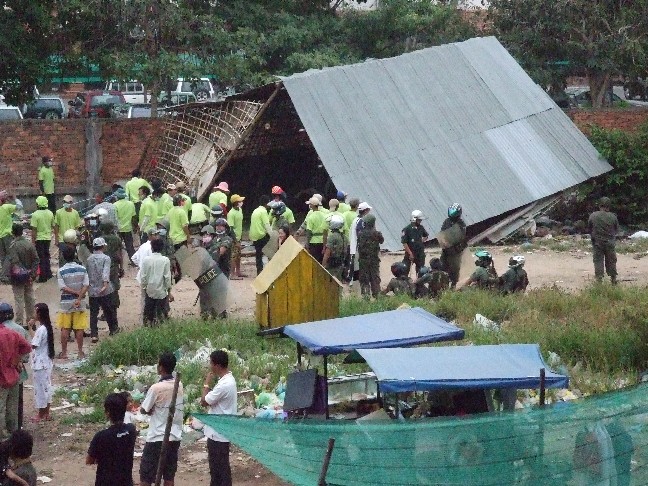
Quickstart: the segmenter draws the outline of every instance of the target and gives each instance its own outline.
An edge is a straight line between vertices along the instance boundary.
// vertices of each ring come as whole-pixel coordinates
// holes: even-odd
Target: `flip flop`
[[[243,277],[236,276],[232,276],[231,275],[230,280],[243,280]]]
[[[63,354],[62,352],[59,352],[56,357],[56,359],[62,359],[67,360],[68,358],[68,356]]]

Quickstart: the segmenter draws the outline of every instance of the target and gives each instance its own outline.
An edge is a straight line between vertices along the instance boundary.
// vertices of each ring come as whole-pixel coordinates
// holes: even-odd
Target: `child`
[[[0,480],[4,480],[3,486],[36,486],[37,482],[37,476],[35,468],[31,462],[31,458],[33,447],[33,439],[29,432],[22,430],[18,430],[13,432],[8,441],[1,446],[6,449],[9,459],[9,463],[11,467],[5,470],[5,478],[0,476]]]
[[[111,393],[105,398],[104,405],[105,413],[111,424],[108,428],[96,433],[90,444],[86,459],[86,465],[97,464],[95,486],[133,486],[132,473],[134,448],[137,436],[137,432],[133,424],[124,424],[123,420],[126,412],[127,402],[124,396],[118,393]]]
[[[408,267],[406,263],[401,261],[393,264],[392,263],[391,270],[395,278],[391,279],[388,285],[382,292],[383,295],[391,292],[395,295],[406,295],[410,297],[414,297],[414,284],[411,278],[407,275]]]
[[[35,307],[36,323],[38,327],[31,342],[33,350],[31,359],[31,363],[34,374],[33,378],[34,388],[35,404],[38,410],[38,415],[32,418],[32,422],[39,422],[43,420],[50,420],[50,406],[52,395],[52,391],[51,378],[53,366],[53,359],[55,355],[54,346],[54,336],[49,311],[48,305],[44,303],[38,303]],[[29,323],[34,326],[34,321]]]

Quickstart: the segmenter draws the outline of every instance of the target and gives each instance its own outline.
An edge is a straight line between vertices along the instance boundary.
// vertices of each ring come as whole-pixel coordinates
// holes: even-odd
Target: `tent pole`
[[[302,352],[302,348],[299,342],[297,342],[297,367],[300,371],[301,369],[301,364]]]
[[[540,370],[540,388],[539,403],[540,407],[544,407],[545,405],[545,369],[543,368],[541,369]]]
[[[326,411],[326,416],[325,414],[326,419],[329,419],[329,415],[328,394],[328,364],[327,355],[324,355],[324,359],[323,363],[324,367],[325,387],[324,397],[325,401]]]
[[[330,462],[331,456],[333,451],[335,440],[334,438],[329,438],[327,449],[322,467],[318,481],[318,486],[326,486],[326,476]]]

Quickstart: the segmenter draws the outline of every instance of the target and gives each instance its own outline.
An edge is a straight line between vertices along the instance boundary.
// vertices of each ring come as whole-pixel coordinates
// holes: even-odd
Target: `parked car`
[[[192,92],[196,97],[198,101],[204,101],[215,98],[216,93],[210,79],[205,77],[195,80],[191,80],[178,77],[175,92],[184,92],[182,93]]]
[[[572,106],[582,108],[587,108],[592,106],[591,96],[589,87],[577,86],[574,86],[565,88],[565,93],[569,96]],[[639,101],[624,99],[613,91],[617,90],[612,90],[607,92],[605,96],[608,105],[619,107],[628,106],[639,106],[644,107],[648,106],[648,103]],[[618,88],[622,95],[623,93],[622,88]]]
[[[68,118],[110,118],[110,110],[113,105],[125,103],[125,99],[121,92],[117,91],[107,91],[95,90],[91,91],[81,92],[77,94],[75,99],[69,102],[71,108],[68,114]]]
[[[193,103],[198,101],[196,95],[192,92],[171,92],[169,97],[165,91],[161,91],[158,97],[158,102],[160,106],[172,106]]]
[[[4,106],[0,106],[0,121],[19,120],[23,119],[22,113],[18,107],[14,106],[2,105]]]
[[[150,102],[150,97],[142,83],[135,80],[125,82],[111,81],[107,82],[105,88],[106,91],[120,91],[124,96],[127,103],[136,103],[138,104]]]
[[[63,118],[66,114],[66,106],[60,97],[56,97],[42,96],[30,102],[23,106],[23,114],[24,118],[47,119],[58,119]]]
[[[150,104],[135,104],[127,103],[125,104],[114,105],[111,110],[111,118],[150,118],[152,112]],[[164,116],[164,108],[158,108],[158,117]]]

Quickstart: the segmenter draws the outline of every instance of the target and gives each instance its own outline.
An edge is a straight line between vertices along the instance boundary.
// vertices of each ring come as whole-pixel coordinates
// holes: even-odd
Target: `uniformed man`
[[[327,270],[332,275],[341,281],[344,268],[344,264],[346,253],[346,240],[343,234],[344,220],[341,215],[335,214],[328,217],[329,230],[324,249],[322,264]]]
[[[347,193],[341,190],[338,190],[337,193],[336,198],[339,202],[338,211],[342,214],[344,214],[351,209],[351,206],[345,202],[347,197]]]
[[[596,211],[591,214],[588,221],[588,226],[591,237],[593,252],[593,260],[595,272],[595,277],[598,282],[602,281],[604,274],[604,267],[606,273],[610,276],[612,284],[617,284],[617,257],[615,248],[616,236],[619,230],[619,226],[617,216],[610,211],[611,202],[608,197],[602,197],[599,201],[599,211]]]
[[[270,217],[270,223],[273,230],[276,231],[283,226],[289,226],[289,223],[285,216],[287,208],[287,206],[282,202],[271,201],[268,203],[271,210]]]
[[[50,249],[54,220],[54,215],[48,208],[48,199],[43,195],[36,197],[37,210],[32,213],[30,224],[32,231],[32,242],[35,245],[39,259],[39,273],[38,282],[45,282],[52,278],[52,274],[50,260]]]
[[[286,204],[287,197],[286,192],[279,186],[273,186],[271,190],[273,201],[278,202],[282,202]],[[292,229],[295,222],[294,214],[292,210],[286,205],[286,209],[284,215],[284,216],[288,223],[290,229]]]
[[[475,286],[482,289],[490,289],[497,285],[499,281],[493,265],[492,255],[487,250],[479,250],[474,254],[476,258],[475,262],[476,268],[472,275],[459,287],[471,286]]]
[[[229,187],[227,182],[222,181],[218,185],[214,186],[213,191],[209,197],[208,203],[211,208],[219,204],[225,212],[227,205],[228,195],[230,191]]]
[[[232,259],[231,264],[232,274],[230,278],[237,280],[241,279],[245,276],[241,272],[240,266],[241,258],[241,244],[243,220],[243,215],[242,208],[245,198],[237,194],[233,194],[230,199],[232,207],[231,208],[227,215],[227,221],[235,237],[232,250]]]
[[[419,269],[417,280],[415,282],[415,296],[418,298],[437,298],[441,293],[449,288],[450,281],[447,272],[443,271],[439,258],[432,258],[430,262],[430,266],[424,266]]]
[[[410,224],[403,229],[401,235],[401,241],[404,247],[405,253],[404,260],[407,270],[406,272],[408,276],[413,262],[417,275],[420,268],[425,265],[425,259],[424,244],[427,240],[429,235],[421,223],[424,218],[423,213],[419,210],[415,210],[411,213]]]
[[[54,238],[55,246],[59,247],[60,240],[62,239],[63,235],[67,230],[72,229],[77,230],[84,224],[77,210],[72,207],[74,200],[70,194],[63,197],[63,208],[56,210],[54,217]]]
[[[415,286],[408,274],[410,268],[407,263],[402,261],[400,262],[396,262],[391,265],[391,271],[394,277],[390,281],[387,286],[381,293],[385,295],[391,292],[395,295],[405,295],[410,297],[414,297],[414,292]]]
[[[307,238],[309,253],[320,263],[322,263],[324,245],[326,241],[328,230],[328,225],[326,221],[326,215],[320,210],[321,202],[317,197],[311,197],[307,203],[310,209],[310,213],[306,216],[305,223],[305,231]]]
[[[151,195],[151,189],[147,186],[143,186],[139,188],[139,193],[141,200],[141,205],[138,214],[138,219],[140,234],[140,243],[146,242],[148,237],[149,231],[154,228],[157,222],[157,207],[155,198],[156,196]]]
[[[516,292],[520,292],[524,293],[529,283],[527,274],[523,267],[525,263],[525,256],[516,255],[511,257],[509,260],[509,269],[500,277],[499,284],[500,291],[504,294],[507,294]]]
[[[466,225],[461,217],[462,213],[462,207],[457,203],[454,204],[448,208],[448,217],[443,223],[441,227],[441,231],[445,231],[450,229],[456,225],[458,230],[462,236],[459,240],[449,247],[442,249],[441,258],[441,262],[444,271],[446,271],[450,277],[451,287],[454,288],[458,281],[460,272],[462,253],[467,246],[466,237]]]
[[[213,228],[212,239],[210,243],[206,248],[210,254],[212,258],[218,265],[221,270],[227,277],[229,279],[230,275],[231,261],[231,254],[233,243],[233,239],[229,236],[228,231],[229,226],[224,218],[221,218],[215,221],[215,225]],[[206,228],[212,228],[208,226],[203,229],[203,233]]]
[[[359,265],[359,278],[361,289],[361,294],[366,297],[372,296],[377,297],[380,293],[380,246],[384,241],[383,234],[375,229],[376,217],[372,214],[366,214],[363,218],[363,229],[358,233],[357,254]]]
[[[126,192],[122,189],[117,189],[114,194],[117,200],[114,204],[115,209],[118,222],[118,233],[125,246],[129,259],[132,259],[132,257],[135,252],[133,241],[133,230],[137,225],[137,217],[134,203],[126,198]],[[131,260],[131,265],[134,265]]]
[[[41,166],[38,172],[38,181],[41,192],[46,198],[48,202],[48,208],[53,214],[56,212],[55,189],[55,176],[52,168],[53,162],[53,158],[50,156],[43,156]]]
[[[187,214],[189,221],[192,217],[192,206],[193,206],[191,198],[189,195],[185,194],[186,189],[186,185],[183,181],[179,181],[175,183],[176,190],[176,194],[183,198],[184,202],[183,208]]]
[[[132,177],[125,185],[125,191],[129,200],[134,203],[137,215],[139,216],[140,206],[141,208],[142,198],[139,189],[146,186],[149,192],[145,197],[152,191],[152,187],[145,179],[141,178],[141,171],[135,168],[132,172]]]
[[[182,245],[186,245],[188,240],[191,236],[189,229],[189,222],[187,214],[183,208],[185,201],[181,196],[177,195],[172,199],[173,207],[168,211],[169,231],[169,237],[176,250]]]

